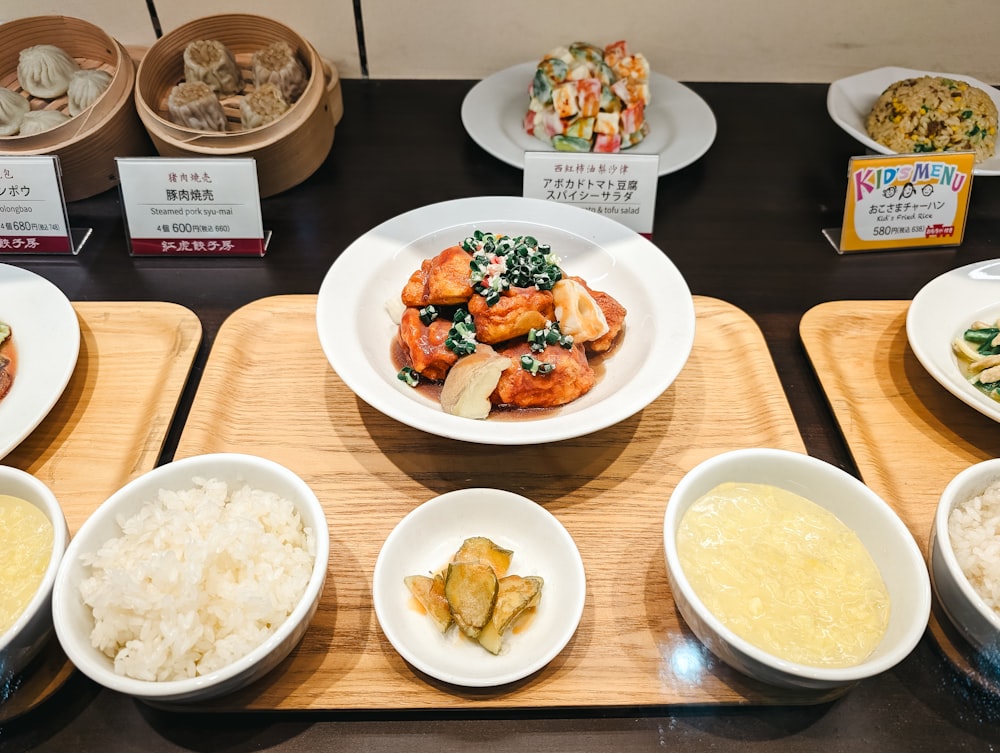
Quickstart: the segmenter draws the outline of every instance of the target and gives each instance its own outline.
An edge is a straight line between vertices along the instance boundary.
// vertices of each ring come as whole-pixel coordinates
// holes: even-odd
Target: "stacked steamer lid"
[[[0,137],[0,156],[57,155],[60,163],[66,201],[74,201],[99,194],[117,185],[115,157],[150,155],[152,147],[135,110],[133,97],[135,66],[124,46],[93,24],[77,18],[56,15],[29,17],[8,21],[0,26],[0,86],[26,99],[32,112],[48,111],[62,113],[63,118],[53,117],[58,124],[30,134],[14,128],[12,133]],[[102,89],[84,109],[71,108],[68,94],[57,89],[33,94],[22,85],[18,70],[22,52],[39,46],[54,47],[61,51],[82,71],[104,71]],[[22,67],[22,74],[31,73]]]
[[[139,115],[159,154],[166,157],[252,157],[256,162],[260,195],[266,197],[288,190],[308,178],[323,163],[333,143],[335,127],[344,111],[338,74],[332,63],[323,59],[312,45],[293,30],[275,20],[251,14],[222,14],[193,20],[170,31],[152,45],[139,64],[136,85],[136,105]],[[207,130],[180,122],[170,113],[169,100],[176,87],[186,81],[185,52],[193,42],[214,41],[232,53],[242,80],[239,92],[217,92],[226,120],[222,130]],[[241,117],[241,101],[256,89],[253,71],[253,55],[282,41],[287,44],[303,67],[305,75],[304,87],[283,113],[267,124],[246,128]]]

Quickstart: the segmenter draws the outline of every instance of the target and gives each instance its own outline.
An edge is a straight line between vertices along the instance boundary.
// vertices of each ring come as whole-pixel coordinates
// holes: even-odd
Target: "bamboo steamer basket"
[[[288,27],[272,19],[250,14],[222,14],[193,20],[164,35],[150,47],[139,63],[136,79],[136,105],[140,118],[160,155],[166,157],[253,157],[256,162],[260,195],[266,197],[288,190],[308,178],[325,160],[332,146],[336,125],[343,111],[339,77],[331,62],[323,60],[311,44]],[[244,130],[240,122],[239,95],[221,98],[228,123],[226,132],[211,132],[194,129],[172,122],[168,116],[167,100],[173,87],[184,80],[183,53],[189,43],[205,39],[218,40],[233,53],[243,75],[245,94],[253,89],[251,58],[254,52],[278,40],[285,40],[296,52],[309,75],[304,92],[280,118],[259,128]]]
[[[73,201],[97,195],[118,185],[115,157],[141,156],[153,153],[152,145],[138,117],[134,104],[135,65],[124,46],[93,24],[75,17],[53,15],[15,19],[0,25],[0,85],[27,96],[33,109],[56,109],[68,114],[67,96],[49,100],[32,97],[23,90],[16,74],[20,50],[39,44],[52,44],[64,50],[86,69],[101,68],[113,76],[108,87],[95,103],[81,113],[55,128],[33,135],[0,137],[0,154],[11,156],[58,155],[60,164],[65,201]]]

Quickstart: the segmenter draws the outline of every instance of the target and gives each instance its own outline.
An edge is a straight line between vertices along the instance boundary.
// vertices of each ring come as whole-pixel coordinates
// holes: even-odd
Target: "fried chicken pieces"
[[[442,408],[451,414],[485,419],[494,405],[511,408],[551,408],[569,403],[591,390],[597,379],[587,355],[609,352],[623,328],[626,309],[608,293],[593,290],[579,277],[565,277],[549,247],[528,236],[509,237],[476,231],[472,236],[428,259],[411,275],[400,295],[406,308],[399,324],[398,338],[406,363],[399,377],[413,385],[419,377],[444,383],[441,396]]]

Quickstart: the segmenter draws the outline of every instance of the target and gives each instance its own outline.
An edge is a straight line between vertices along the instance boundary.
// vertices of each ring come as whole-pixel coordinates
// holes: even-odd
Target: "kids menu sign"
[[[970,152],[941,152],[943,153],[856,157],[851,160],[843,225],[838,242],[827,232],[827,236],[841,253],[894,249],[960,245],[963,239],[974,168],[974,154]]]

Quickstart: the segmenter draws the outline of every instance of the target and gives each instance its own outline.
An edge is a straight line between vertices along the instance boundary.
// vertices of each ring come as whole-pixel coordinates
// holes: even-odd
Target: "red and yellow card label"
[[[849,166],[849,179],[843,225],[840,242],[840,252],[848,252],[938,246],[960,245],[963,239],[974,168],[974,154],[970,152],[943,152],[932,154],[923,154],[853,157]]]

